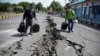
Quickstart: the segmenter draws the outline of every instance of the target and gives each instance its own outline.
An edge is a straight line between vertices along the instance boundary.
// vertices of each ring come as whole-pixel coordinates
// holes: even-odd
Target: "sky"
[[[26,1],[32,3],[30,2],[35,2],[37,4],[39,2],[41,2],[45,8],[46,7],[49,6],[53,0],[0,0],[0,2],[5,2],[16,3],[16,4],[23,1]],[[60,3],[63,7],[65,4],[65,0],[54,0],[60,2]],[[66,4],[67,3],[70,1],[66,0]]]

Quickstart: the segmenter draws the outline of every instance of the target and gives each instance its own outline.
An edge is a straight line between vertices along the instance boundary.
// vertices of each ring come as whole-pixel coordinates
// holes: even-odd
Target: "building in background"
[[[100,0],[69,0],[71,5],[73,9],[74,11],[75,9],[76,16],[80,19],[78,20],[82,20],[93,23],[100,24]]]

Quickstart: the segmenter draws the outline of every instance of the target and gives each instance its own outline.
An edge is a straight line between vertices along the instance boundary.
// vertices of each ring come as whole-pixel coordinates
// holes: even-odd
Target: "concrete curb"
[[[0,20],[3,19],[10,18],[23,15],[22,13],[20,14],[16,14],[5,16],[0,16]]]
[[[83,20],[79,20],[80,23],[84,23],[90,25],[96,26],[96,27],[100,26],[99,24],[87,21]]]

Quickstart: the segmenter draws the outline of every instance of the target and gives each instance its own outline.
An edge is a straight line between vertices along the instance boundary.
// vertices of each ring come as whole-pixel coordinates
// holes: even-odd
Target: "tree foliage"
[[[30,4],[33,4],[33,8],[38,10],[40,11],[44,11],[48,10],[44,7],[43,6],[41,2],[40,2],[37,4],[36,5],[33,1],[32,3],[26,2],[19,2],[18,4],[14,4],[7,2],[3,2],[5,3],[0,2],[0,11],[3,12],[22,12],[28,8]]]
[[[46,12],[47,10],[47,8],[43,7],[42,11]]]
[[[43,6],[42,3],[38,2],[40,3],[36,4],[36,8],[38,11],[42,11],[43,10]]]
[[[8,2],[4,3],[0,3],[0,11],[8,11],[8,12],[13,10],[13,8],[12,4],[11,4]]]
[[[62,7],[60,3],[56,1],[53,1],[48,8],[51,9],[49,8],[53,8],[54,11],[61,11],[62,9]]]
[[[20,6],[24,6],[22,7],[26,10],[30,4],[29,2],[21,2],[17,4]]]
[[[19,5],[15,6],[13,11],[17,13],[19,12],[23,12],[24,9],[23,6],[17,6]]]

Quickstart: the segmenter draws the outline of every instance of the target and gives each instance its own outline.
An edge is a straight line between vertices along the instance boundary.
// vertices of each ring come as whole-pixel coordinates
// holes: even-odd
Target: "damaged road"
[[[29,35],[24,37],[20,40],[16,42],[11,46],[6,48],[0,49],[0,56],[99,56],[97,55],[91,51],[90,52],[89,46],[90,48],[94,45],[89,45],[91,44],[91,41],[86,40],[86,42],[84,39],[85,38],[82,38],[84,34],[82,33],[86,31],[80,29],[81,26],[74,26],[79,29],[77,30],[76,30],[72,33],[69,34],[69,33],[61,31],[60,29],[59,31],[59,26],[60,28],[58,21],[59,21],[61,20],[55,21],[55,16],[53,20],[51,17],[47,17],[46,20],[46,24],[43,20],[43,22],[40,21],[42,20],[38,21],[44,24],[40,24],[40,26],[42,30],[39,31],[41,32],[35,33],[31,36],[32,35]],[[95,42],[93,42],[92,43],[93,44],[97,43],[96,44],[97,45],[98,44],[98,47],[99,45],[98,43]],[[86,39],[88,38],[89,39],[87,34],[87,38],[85,37]],[[94,48],[93,51],[96,51]],[[91,30],[92,29],[88,30],[91,31]],[[98,31],[97,34],[99,34]],[[79,36],[81,37],[76,37]],[[81,35],[80,33],[81,31]],[[91,40],[93,40],[92,38]]]

